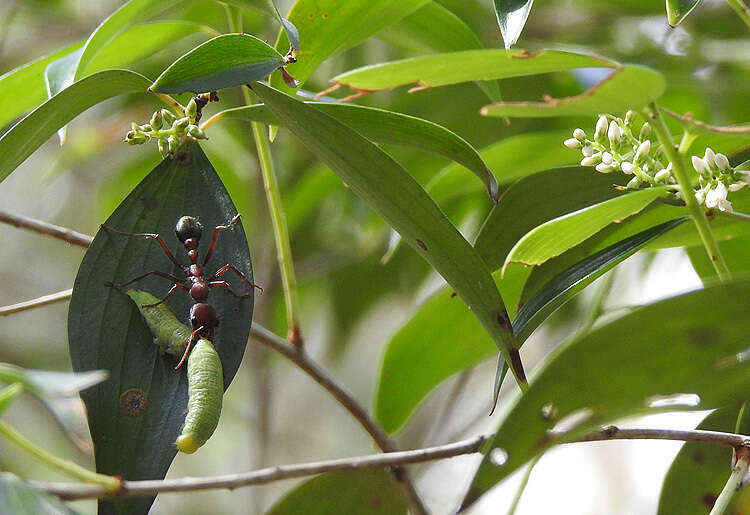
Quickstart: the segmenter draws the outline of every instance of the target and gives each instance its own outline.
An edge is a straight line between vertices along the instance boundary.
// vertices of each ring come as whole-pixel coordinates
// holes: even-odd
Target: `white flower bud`
[[[153,130],[160,130],[163,125],[163,119],[160,113],[161,112],[156,111],[152,116],[149,124]]]
[[[621,163],[621,167],[622,171],[626,174],[633,174],[634,169],[634,165],[630,162],[625,161]]]
[[[586,139],[586,135],[584,131],[580,128],[576,128],[573,132],[573,134],[574,138],[580,141],[584,141]]]
[[[611,165],[613,161],[613,157],[611,153],[605,151],[602,155],[602,163],[606,164],[607,165]]]
[[[671,175],[669,171],[665,170],[661,170],[655,174],[654,178],[657,182],[665,184],[668,184],[671,177]]]
[[[626,112],[625,120],[625,124],[629,126],[630,125],[634,122],[636,115],[635,111],[630,110]]]
[[[703,158],[704,162],[708,165],[709,169],[715,167],[716,165],[715,158],[715,154],[713,150],[711,148],[707,147]]]
[[[650,126],[646,121],[641,128],[639,138],[641,140],[643,140],[649,137],[651,133],[651,128]]]
[[[649,154],[651,147],[651,142],[648,140],[644,140],[638,147],[634,159],[635,162],[638,162],[642,160]]]
[[[582,154],[586,157],[590,157],[594,155],[594,149],[592,145],[590,144],[585,144],[582,149]]]
[[[616,166],[609,165],[602,162],[595,167],[596,171],[597,171],[601,173],[610,173],[617,170]]]
[[[639,189],[642,183],[641,180],[637,177],[633,177],[627,184],[626,187],[629,189]]]
[[[598,120],[596,126],[594,138],[597,142],[603,142],[605,138],[607,131],[608,124],[607,119],[605,115],[601,115]]]
[[[711,173],[706,162],[702,159],[697,156],[692,156],[691,160],[694,169],[701,175],[706,175]]]
[[[577,139],[575,138],[565,139],[564,144],[565,146],[571,149],[579,149],[582,147],[582,143]]]
[[[616,147],[619,143],[622,136],[622,132],[617,122],[614,120],[610,122],[609,127],[607,134],[609,140],[612,147]]]
[[[730,184],[727,189],[731,192],[737,191],[741,189],[745,186],[748,185],[746,184],[748,183],[741,181]]]
[[[706,188],[702,188],[695,192],[695,197],[699,205],[700,204],[704,204],[707,190]]]
[[[601,161],[601,153],[597,153],[591,156],[587,157],[586,157],[580,162],[581,166],[593,166],[597,165],[602,162]]]
[[[194,98],[191,98],[187,105],[185,109],[185,114],[187,118],[188,116],[191,120],[195,120],[195,119],[197,115],[197,105]]]
[[[720,170],[725,170],[729,168],[729,163],[728,159],[725,155],[721,153],[717,153],[715,156],[715,161],[716,165],[719,169]]]

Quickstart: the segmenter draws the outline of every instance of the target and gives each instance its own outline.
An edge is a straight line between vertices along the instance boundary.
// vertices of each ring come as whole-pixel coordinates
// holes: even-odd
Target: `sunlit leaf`
[[[188,52],[167,68],[154,82],[149,89],[156,92],[169,93],[181,93],[187,91],[201,93],[244,84],[265,78],[284,64],[284,57],[261,39],[245,34],[226,34],[209,40]]]
[[[670,26],[675,27],[681,23],[687,16],[698,4],[701,0],[666,0],[666,9],[668,22]]]
[[[162,479],[178,449],[173,444],[184,422],[188,394],[185,368],[174,370],[175,358],[160,354],[144,321],[130,298],[116,288],[106,286],[108,282],[122,283],[148,271],[157,270],[180,275],[181,271],[173,266],[156,241],[124,236],[101,229],[84,256],[75,282],[68,315],[68,336],[73,367],[75,371],[106,370],[111,374],[109,380],[80,394],[87,406],[98,471],[128,479]],[[159,232],[182,263],[188,261],[174,234],[174,223],[183,215],[197,216],[205,227],[200,255],[205,255],[213,228],[230,220],[235,214],[234,206],[211,164],[197,145],[191,145],[174,159],[163,161],[137,186],[106,221],[107,226],[126,232]],[[222,361],[225,389],[236,373],[246,346],[253,306],[252,297],[238,300],[222,288],[216,288],[210,299],[221,320],[213,339]],[[205,271],[209,274],[230,262],[252,278],[247,242],[240,223],[220,233],[214,254]],[[169,281],[157,276],[149,276],[137,282],[138,288],[162,297],[169,288]],[[179,320],[187,323],[190,298],[181,291],[167,301]],[[154,498],[115,501],[119,508],[130,513],[146,513]],[[247,287],[228,274],[226,278],[238,292]]]
[[[545,117],[577,115],[581,116],[588,115],[593,116],[605,112],[621,112],[630,109],[638,109],[661,96],[666,87],[666,81],[662,74],[649,68],[635,65],[628,65],[614,71],[602,81],[579,95],[562,98],[546,98],[541,102],[504,102],[486,106],[481,109],[481,114],[488,116],[531,117]]]
[[[533,4],[533,0],[494,0],[494,6],[497,20],[506,49],[508,49],[516,43],[525,25]]]
[[[463,502],[463,509],[472,504],[491,488],[534,457],[554,445],[573,440],[586,432],[623,417],[669,409],[709,409],[746,399],[750,383],[750,362],[738,360],[737,355],[747,349],[745,306],[735,300],[750,295],[750,281],[739,281],[667,299],[644,307],[564,344],[549,357],[524,394],[520,395],[485,450],[486,454]],[[672,405],[667,408],[652,406],[653,401],[677,394],[693,394],[698,404],[688,401],[682,405]],[[558,421],[570,420],[565,432],[550,433]],[[575,425],[569,416],[576,413],[578,417]],[[623,363],[640,365],[623,367]]]

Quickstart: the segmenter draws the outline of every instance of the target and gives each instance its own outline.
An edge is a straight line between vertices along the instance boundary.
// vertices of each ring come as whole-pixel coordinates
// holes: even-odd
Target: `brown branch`
[[[72,293],[72,289],[68,289],[62,291],[7,306],[0,306],[0,316],[6,316],[11,314],[28,310],[69,299]]]
[[[74,245],[87,248],[93,239],[89,236],[72,230],[20,215],[17,215],[2,211],[0,211],[0,221],[22,229],[26,229],[62,240]]]
[[[99,486],[73,483],[31,482],[34,486],[66,500],[113,497],[151,496],[160,493],[190,491],[223,488],[233,489],[238,487],[269,483],[275,481],[343,470],[357,470],[367,468],[400,467],[404,465],[448,458],[477,452],[486,440],[487,436],[478,436],[473,438],[445,445],[428,448],[300,464],[271,467],[243,473],[201,478],[187,478],[163,480],[123,481],[122,490],[114,495]]]
[[[253,324],[251,331],[251,337],[257,341],[273,349],[286,357],[306,373],[329,393],[333,397],[356,419],[382,451],[388,453],[396,452],[397,448],[395,444],[381,427],[357,401],[353,396],[334,381],[325,371],[309,358],[304,349],[293,345],[258,324]],[[393,470],[395,478],[407,497],[412,508],[417,513],[428,513],[417,493],[407,471],[401,468],[397,468]]]
[[[721,432],[701,430],[676,430],[654,429],[621,429],[615,426],[606,426],[600,430],[589,434],[575,441],[584,442],[614,440],[640,440],[644,439],[695,442],[729,446],[734,448],[750,446],[750,436]]]

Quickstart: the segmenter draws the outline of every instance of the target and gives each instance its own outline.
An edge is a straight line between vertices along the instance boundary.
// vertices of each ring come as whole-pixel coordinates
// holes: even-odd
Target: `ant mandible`
[[[238,298],[248,298],[250,291],[240,294],[236,293],[226,281],[220,279],[227,271],[233,271],[252,288],[257,288],[262,292],[262,288],[252,282],[238,269],[229,263],[219,268],[210,278],[206,277],[203,269],[213,254],[219,233],[235,224],[239,220],[241,215],[237,214],[226,224],[215,227],[211,243],[202,264],[198,264],[199,253],[198,249],[203,229],[202,224],[193,216],[183,216],[176,223],[175,234],[186,250],[191,264],[183,266],[169,249],[159,234],[153,233],[131,233],[120,231],[102,224],[102,228],[110,232],[132,237],[139,237],[147,239],[155,239],[166,255],[186,276],[183,280],[168,273],[157,270],[150,271],[121,284],[107,284],[116,287],[124,287],[151,275],[155,275],[172,281],[173,285],[162,299],[152,304],[143,305],[143,307],[152,307],[163,303],[178,289],[188,292],[194,303],[191,307],[189,314],[192,332],[185,351],[175,369],[179,369],[188,355],[194,340],[199,336],[212,340],[214,331],[219,324],[219,319],[214,307],[207,302],[211,287],[224,286],[230,294]]]

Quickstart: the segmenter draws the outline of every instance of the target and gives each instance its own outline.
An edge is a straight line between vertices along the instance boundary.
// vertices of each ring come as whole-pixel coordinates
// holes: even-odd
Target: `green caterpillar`
[[[209,439],[217,427],[222,407],[223,393],[223,371],[220,359],[211,342],[201,337],[194,345],[188,358],[187,368],[188,388],[188,410],[182,432],[175,443],[179,451],[186,453],[193,453]],[[159,300],[147,292],[131,289],[126,292],[137,306],[152,334],[154,342],[162,351],[171,355],[180,356],[184,353],[187,343],[191,336],[191,330],[178,320],[166,304],[144,307],[146,305],[155,303]]]

